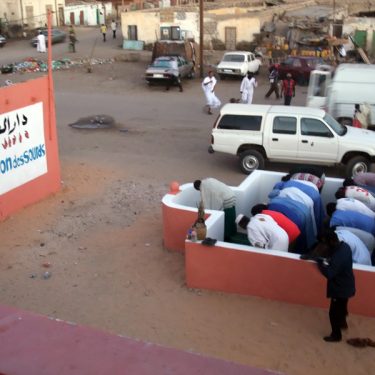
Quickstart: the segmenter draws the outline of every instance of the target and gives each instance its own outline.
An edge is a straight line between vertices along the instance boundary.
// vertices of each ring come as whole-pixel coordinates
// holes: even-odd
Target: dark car
[[[154,60],[152,64],[148,67],[145,73],[145,77],[146,81],[150,84],[155,83],[160,83],[165,84],[166,81],[173,79],[173,76],[181,78],[194,78],[194,64],[181,56],[160,56]]]
[[[310,72],[315,69],[317,65],[324,64],[324,59],[317,57],[293,56],[289,56],[285,61],[280,63],[279,70],[279,79],[285,79],[287,72],[291,74],[293,79],[300,85],[304,85],[308,84],[310,76]]]
[[[58,43],[60,42],[64,42],[66,39],[67,34],[63,31],[58,29],[53,29],[51,30],[52,38],[52,44]],[[48,42],[48,30],[46,29],[41,29],[43,30],[39,30],[45,35],[46,39],[46,46]],[[37,36],[31,40],[31,44],[35,47],[37,46]]]
[[[0,36],[0,48],[4,47],[7,41],[5,37],[1,35]]]

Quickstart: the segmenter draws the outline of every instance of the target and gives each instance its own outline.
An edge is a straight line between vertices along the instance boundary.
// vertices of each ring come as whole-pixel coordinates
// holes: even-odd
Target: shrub
[[[211,41],[213,50],[225,50],[226,48],[224,42],[223,43],[220,39],[214,38]]]

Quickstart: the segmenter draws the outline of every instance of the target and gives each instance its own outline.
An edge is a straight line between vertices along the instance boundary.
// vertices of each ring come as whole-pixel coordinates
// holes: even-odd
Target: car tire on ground
[[[297,83],[301,86],[305,86],[307,84],[306,80],[303,76],[299,76],[297,79]]]
[[[255,150],[246,150],[239,155],[240,167],[242,172],[246,174],[250,174],[252,172],[257,169],[263,169],[265,164],[265,161],[263,155],[259,152]]]
[[[220,80],[225,80],[226,77],[224,76],[226,75],[220,74],[219,75]]]
[[[346,175],[347,177],[351,177],[359,173],[366,172],[370,171],[370,163],[369,159],[363,156],[356,156],[354,157],[353,157],[347,162],[346,167]]]

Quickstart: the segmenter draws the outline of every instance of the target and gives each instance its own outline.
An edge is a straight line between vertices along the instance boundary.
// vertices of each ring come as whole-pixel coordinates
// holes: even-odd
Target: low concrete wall
[[[181,252],[185,251],[185,265],[187,285],[194,288],[202,288],[262,297],[281,301],[317,307],[326,307],[328,303],[326,297],[326,280],[320,273],[314,262],[300,260],[299,255],[273,250],[264,251],[253,247],[222,242],[224,227],[224,217],[223,212],[207,210],[209,217],[206,221],[208,236],[219,240],[214,247],[207,247],[198,242],[192,242],[185,239],[187,231],[191,226],[197,217],[197,204],[200,198],[198,193],[190,183],[181,186],[179,192],[167,194],[162,200],[163,212],[163,234],[164,244],[167,249]],[[255,171],[238,186],[233,188],[237,198],[236,210],[237,214],[242,213],[249,214],[251,208],[255,203],[267,202],[267,197],[274,184],[280,180],[283,173],[263,171]],[[375,285],[375,267],[354,265],[357,290],[356,296],[350,301],[350,311],[358,314],[375,317],[375,301],[371,285]],[[321,195],[325,204],[335,200],[334,193],[342,183],[340,179],[327,178]]]

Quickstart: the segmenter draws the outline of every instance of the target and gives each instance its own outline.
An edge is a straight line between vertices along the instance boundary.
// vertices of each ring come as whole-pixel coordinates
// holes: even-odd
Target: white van
[[[309,107],[323,108],[339,122],[346,125],[351,125],[354,113],[355,104],[360,104],[368,103],[371,108],[371,112],[372,126],[375,122],[375,97],[374,93],[375,85],[375,65],[357,64],[340,64],[335,71],[326,67],[319,68],[311,72],[306,105]]]

